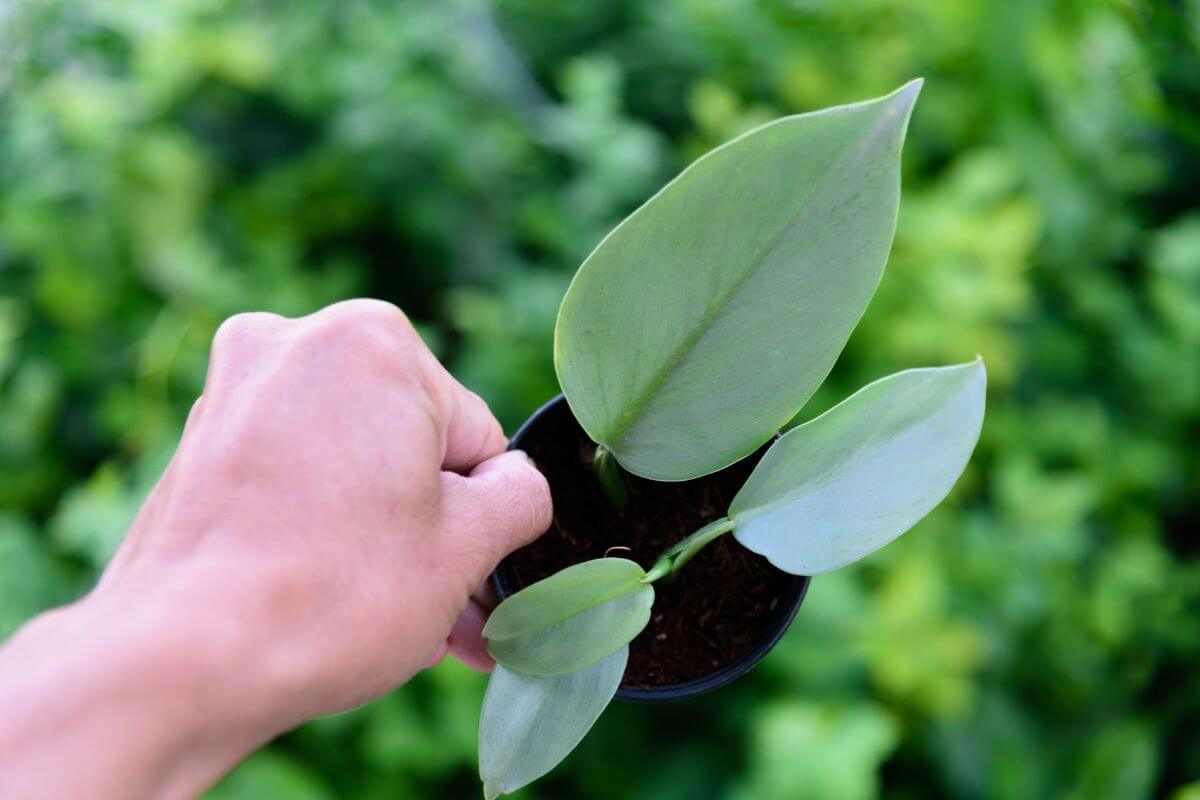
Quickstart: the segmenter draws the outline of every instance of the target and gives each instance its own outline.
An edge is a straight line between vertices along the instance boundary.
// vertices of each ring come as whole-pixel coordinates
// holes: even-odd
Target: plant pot
[[[506,557],[491,577],[499,599],[572,564],[609,555],[630,558],[648,569],[663,550],[709,522],[726,515],[727,506],[767,447],[718,473],[679,483],[657,482],[626,474],[630,500],[624,511],[616,511],[608,501],[591,467],[595,446],[578,424],[561,394],[533,414],[512,438],[510,448],[525,450],[549,480],[556,514],[550,529],[534,543]],[[709,545],[676,576],[658,581],[650,625],[631,644],[630,660],[617,698],[634,701],[668,701],[689,698],[720,688],[744,674],[765,657],[785,633],[803,601],[810,579],[784,573],[744,548],[728,533]]]

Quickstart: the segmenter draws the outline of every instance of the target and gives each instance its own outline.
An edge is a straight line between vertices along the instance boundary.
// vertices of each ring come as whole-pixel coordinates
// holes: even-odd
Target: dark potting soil
[[[546,411],[522,446],[548,478],[556,514],[550,530],[534,543],[512,554],[502,566],[513,592],[573,564],[607,555],[629,558],[648,569],[665,549],[706,524],[720,518],[766,448],[720,472],[680,484],[655,482],[626,474],[631,499],[623,513],[612,509],[591,468],[595,446],[581,429],[564,402]],[[705,677],[739,660],[770,634],[776,610],[787,603],[793,578],[741,546],[730,533],[710,544],[675,577],[656,582],[652,617],[646,629],[633,641],[622,687],[643,689],[680,684]]]

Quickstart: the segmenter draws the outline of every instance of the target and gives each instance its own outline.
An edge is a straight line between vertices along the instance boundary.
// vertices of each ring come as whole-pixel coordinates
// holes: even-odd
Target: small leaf
[[[632,640],[644,629],[649,619],[654,595],[652,587],[647,584],[632,593],[605,602],[549,627],[509,639],[489,640],[488,651],[497,662],[515,670],[536,675],[557,675],[575,671],[595,664]]]
[[[913,81],[884,98],[776,120],[736,139],[700,158],[611,232],[582,265],[563,300],[556,327],[555,364],[560,383],[576,418],[592,439],[608,448],[628,471],[654,480],[679,481],[716,471],[750,454],[793,416],[823,381],[866,307],[880,279],[893,238],[900,194],[900,150],[921,81]]]
[[[955,366],[904,371],[874,382],[819,417],[787,433],[770,448],[729,506],[736,538],[786,572],[803,575],[823,573],[858,560],[904,533],[944,499],[965,467],[977,441],[983,420],[986,374],[982,360]]]
[[[653,588],[642,580],[647,576],[639,565],[626,559],[603,558],[577,564],[536,583],[509,597],[496,608],[483,630],[489,652],[497,662],[520,672],[538,675],[553,675],[571,672],[587,667],[609,656],[634,638],[648,622],[654,595]]]
[[[484,700],[479,729],[479,751],[480,775],[487,800],[515,791],[547,773],[572,751],[591,728],[617,691],[626,667],[628,652],[627,645],[596,664],[577,672],[554,676],[537,676],[522,674],[497,665],[492,673]]]
[[[605,601],[628,593],[638,588],[646,574],[639,565],[631,560],[619,558],[602,558],[575,564],[529,586],[506,599],[492,612],[483,630],[483,636],[493,639],[509,638],[542,629],[562,621]]]

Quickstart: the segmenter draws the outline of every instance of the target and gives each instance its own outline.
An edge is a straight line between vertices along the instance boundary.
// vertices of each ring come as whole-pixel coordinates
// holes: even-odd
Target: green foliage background
[[[771,117],[882,94],[917,74],[927,78],[905,152],[905,192],[894,253],[875,303],[805,419],[871,379],[897,369],[986,357],[991,377],[989,415],[974,463],[951,499],[903,540],[866,563],[817,580],[788,638],[752,675],[718,694],[669,707],[615,706],[570,761],[522,797],[795,799],[1200,797],[1200,108],[1200,1],[1139,2],[911,0],[587,0],[228,2],[213,0],[28,1],[0,7],[0,632],[87,589],[170,453],[206,368],[207,342],[223,317],[249,308],[298,315],[349,295],[376,295],[403,306],[457,375],[489,400],[510,430],[556,390],[549,349],[556,306],[576,265],[614,223],[699,153]],[[215,799],[476,797],[474,731],[484,678],[447,663],[370,708],[312,723],[254,757],[211,794]]]

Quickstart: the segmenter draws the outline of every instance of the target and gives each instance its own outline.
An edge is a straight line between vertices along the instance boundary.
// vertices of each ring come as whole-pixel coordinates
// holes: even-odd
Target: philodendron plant
[[[582,265],[563,301],[556,326],[555,366],[573,416],[596,444],[595,470],[615,504],[622,503],[623,471],[655,481],[688,481],[732,465],[758,449],[794,416],[827,376],[880,280],[897,221],[901,148],[920,80],[880,99],[777,120],[739,137],[699,159],[616,228]],[[704,547],[727,533],[786,573],[811,576],[852,563],[891,541],[915,524],[946,496],[967,464],[981,430],[986,374],[979,359],[955,366],[909,370],[875,381],[824,414],[774,440],[721,517],[670,546],[647,570],[627,558],[605,557],[573,565],[510,596],[495,609],[483,632],[496,665],[486,693],[480,724],[480,771],[487,800],[514,791],[549,771],[576,746],[614,696],[624,675],[630,643],[649,621],[657,582],[679,572]]]

